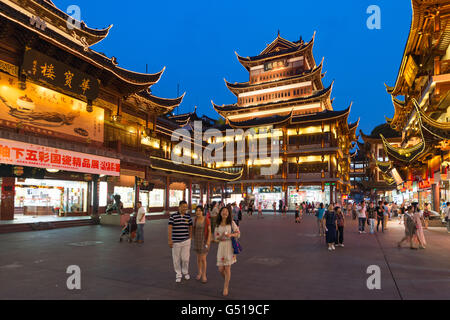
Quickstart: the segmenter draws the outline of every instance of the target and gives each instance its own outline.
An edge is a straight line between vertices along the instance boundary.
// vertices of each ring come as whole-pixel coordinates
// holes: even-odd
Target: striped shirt
[[[172,240],[175,244],[176,243],[182,242],[187,240],[190,238],[189,229],[190,226],[193,226],[192,218],[191,218],[190,214],[186,213],[183,217],[181,214],[177,212],[177,213],[171,215],[169,219],[169,223],[172,227]]]

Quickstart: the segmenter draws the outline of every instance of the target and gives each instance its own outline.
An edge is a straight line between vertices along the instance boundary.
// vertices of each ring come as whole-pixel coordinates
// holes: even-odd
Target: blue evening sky
[[[248,82],[248,73],[237,60],[234,51],[243,56],[253,56],[259,54],[277,35],[278,29],[284,38],[295,41],[302,37],[307,42],[317,30],[314,52],[317,63],[324,57],[325,87],[335,80],[333,93],[335,110],[346,109],[352,100],[353,106],[349,121],[353,122],[361,118],[360,128],[368,135],[376,125],[386,122],[384,116],[392,117],[394,109],[390,97],[386,92],[384,84],[394,85],[411,23],[411,0],[353,0],[339,1],[331,0],[311,1],[297,0],[291,1],[239,0],[158,1],[138,0],[123,1],[89,0],[53,0],[64,12],[69,5],[78,5],[81,9],[81,17],[90,28],[104,28],[110,24],[114,25],[108,37],[92,48],[109,56],[116,56],[120,66],[134,71],[145,72],[147,63],[150,74],[167,67],[160,82],[152,87],[153,94],[167,98],[176,97],[178,83],[181,93],[188,92],[178,113],[188,112],[198,105],[198,115],[205,114],[214,118],[220,117],[211,106],[211,99],[218,105],[236,103],[236,97],[229,92],[224,83],[224,78],[231,82]],[[381,30],[369,30],[365,24],[369,16],[366,11],[370,5],[378,5],[381,9]]]

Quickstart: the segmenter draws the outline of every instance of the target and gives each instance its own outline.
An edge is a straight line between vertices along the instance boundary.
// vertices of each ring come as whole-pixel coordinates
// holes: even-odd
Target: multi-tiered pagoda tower
[[[296,204],[304,201],[329,203],[340,201],[342,195],[350,193],[349,173],[350,159],[349,154],[352,144],[356,139],[355,133],[359,122],[352,124],[347,123],[351,107],[341,111],[334,111],[331,96],[333,84],[326,87],[322,84],[323,72],[323,60],[318,66],[313,55],[314,36],[308,43],[301,40],[292,43],[278,35],[275,40],[266,47],[259,55],[252,57],[242,57],[236,54],[239,61],[249,73],[249,81],[242,83],[226,83],[227,87],[237,98],[237,104],[217,106],[213,102],[213,107],[226,121],[226,128],[243,129],[267,127],[280,130],[280,168],[278,173],[272,176],[262,176],[260,170],[267,162],[246,161],[245,174],[241,180],[230,184],[235,193],[250,194],[255,195],[257,203],[262,201],[263,207],[271,209],[273,203],[282,200],[292,208]],[[216,168],[231,171],[236,170],[236,164],[227,163],[215,163]]]

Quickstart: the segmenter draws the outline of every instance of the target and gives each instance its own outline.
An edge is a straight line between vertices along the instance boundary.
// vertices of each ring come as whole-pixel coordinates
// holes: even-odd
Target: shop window
[[[163,189],[155,189],[150,192],[149,193],[149,207],[154,208],[159,207],[163,207],[166,205],[164,204],[165,198],[165,190]]]
[[[24,215],[33,215],[37,216],[41,215],[76,214],[87,213],[87,200],[88,182],[49,180],[27,179],[22,182],[16,181],[15,196],[15,208],[23,208]]]
[[[114,194],[120,195],[122,204],[123,203],[123,208],[134,208],[134,194],[135,196],[134,188],[130,187],[123,187],[117,186],[115,187],[114,188]]]
[[[183,190],[170,190],[170,195],[169,206],[172,207],[177,207],[179,206],[179,202],[183,200]]]
[[[101,181],[99,184],[99,206],[102,207],[106,207],[107,205],[107,195],[108,183],[106,182]]]

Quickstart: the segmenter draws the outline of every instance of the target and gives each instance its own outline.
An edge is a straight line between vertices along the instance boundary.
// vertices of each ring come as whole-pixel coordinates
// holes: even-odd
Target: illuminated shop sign
[[[98,97],[99,89],[99,83],[95,78],[70,66],[30,48],[26,48],[22,68],[28,77],[34,80],[41,81],[75,94],[84,96],[89,100],[93,101]]]
[[[114,176],[120,176],[120,160],[116,159],[81,153],[49,147],[24,143],[12,140],[0,139],[0,163],[4,164],[24,166],[67,171],[92,174]]]
[[[65,136],[70,139],[98,141],[103,143],[104,137],[104,109],[94,106],[90,113],[87,109],[87,103],[82,101],[32,83],[28,82],[25,90],[19,90],[17,77],[11,76],[0,72],[0,125],[15,128],[19,126],[26,131],[31,131],[37,134],[48,136],[56,136],[61,137]]]

